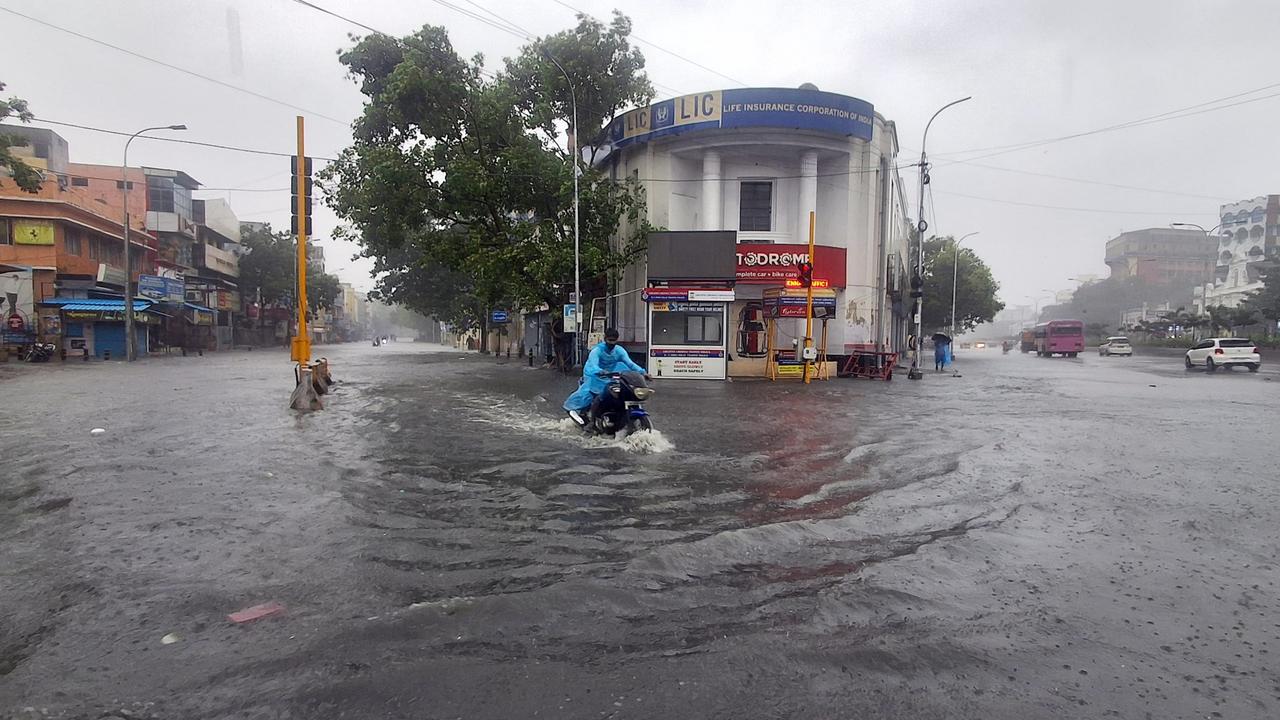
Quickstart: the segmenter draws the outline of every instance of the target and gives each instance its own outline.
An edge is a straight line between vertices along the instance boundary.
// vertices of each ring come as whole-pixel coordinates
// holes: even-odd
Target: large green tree
[[[924,246],[924,298],[922,323],[927,332],[938,331],[950,332],[951,320],[953,276],[955,280],[956,333],[967,332],[983,322],[990,322],[1005,305],[995,297],[1000,287],[989,268],[972,249],[960,247],[958,255],[954,237],[939,237],[927,239]]]
[[[377,290],[386,299],[466,327],[482,327],[489,308],[555,306],[567,300],[574,274],[573,181],[575,166],[580,176],[581,265],[584,287],[598,287],[641,252],[645,233],[643,193],[635,181],[613,182],[589,162],[604,141],[601,127],[621,108],[647,102],[653,91],[643,72],[644,58],[629,45],[630,22],[617,13],[609,26],[581,15],[576,28],[531,42],[495,76],[487,75],[480,55],[466,60],[454,51],[444,28],[428,26],[402,40],[379,35],[365,37],[339,56],[368,99],[363,115],[354,123],[354,142],[322,175],[328,203],[345,222],[343,230],[385,274]],[[565,150],[559,134],[570,122],[568,83],[555,64],[563,66],[577,95],[580,144],[587,163]]]
[[[7,134],[0,130],[0,169],[7,172],[21,189],[33,193],[38,192],[41,181],[41,175],[38,170],[27,164],[10,152],[11,147],[24,147],[28,144],[25,138],[11,134]],[[27,124],[35,117],[30,111],[26,101],[16,97],[6,99],[0,98],[0,122],[12,117]],[[0,81],[0,91],[4,90],[5,84]]]
[[[280,302],[292,302],[295,295],[297,248],[294,238],[288,233],[273,231],[268,223],[260,229],[242,229],[241,244],[250,251],[240,259],[239,266],[240,271],[239,284],[248,299],[254,297],[248,293],[260,293],[264,305]],[[308,268],[308,307],[313,312],[321,308],[332,308],[337,299],[339,291],[337,278]]]

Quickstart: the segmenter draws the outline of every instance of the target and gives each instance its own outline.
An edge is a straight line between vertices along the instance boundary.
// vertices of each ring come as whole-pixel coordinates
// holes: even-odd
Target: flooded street
[[[1280,574],[1274,558],[1280,535],[1275,372],[1184,372],[1179,356],[1063,359],[961,350],[960,377],[796,383],[659,381],[650,408],[659,433],[618,442],[583,438],[558,409],[576,382],[520,363],[402,344],[325,346],[339,381],[323,412],[298,417],[284,407],[293,381],[286,354],[261,351],[120,363],[1,367],[0,478],[0,717],[271,718],[573,718],[746,717],[1005,718],[1262,718],[1280,715]],[[273,600],[286,606],[282,615],[236,626],[227,614]]]

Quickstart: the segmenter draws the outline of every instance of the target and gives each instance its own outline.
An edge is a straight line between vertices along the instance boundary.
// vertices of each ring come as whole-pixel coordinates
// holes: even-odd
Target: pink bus
[[[1058,354],[1074,358],[1084,350],[1084,322],[1077,320],[1054,320],[1038,324],[1034,329],[1035,343],[1035,349],[1038,356],[1047,357]]]

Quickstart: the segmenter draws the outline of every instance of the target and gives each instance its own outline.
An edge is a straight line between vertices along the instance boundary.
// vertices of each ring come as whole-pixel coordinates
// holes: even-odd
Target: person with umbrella
[[[935,333],[932,337],[934,343],[935,371],[939,372],[943,371],[950,360],[951,339],[948,335],[941,333]]]

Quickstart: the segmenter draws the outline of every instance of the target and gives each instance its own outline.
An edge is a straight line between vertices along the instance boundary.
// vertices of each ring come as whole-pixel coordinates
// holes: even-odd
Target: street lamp
[[[126,277],[124,285],[125,352],[126,363],[136,360],[136,346],[134,334],[134,314],[133,305],[134,293],[131,287],[132,275],[130,253],[130,221],[128,197],[129,189],[127,154],[129,147],[133,140],[145,133],[154,130],[186,130],[187,126],[178,123],[178,125],[158,126],[145,128],[131,135],[125,144],[122,165],[122,177],[124,204],[124,222],[123,241],[124,245],[123,260]]]
[[[951,316],[951,333],[953,340],[956,336],[956,314],[958,275],[958,259],[960,248],[960,244],[966,239],[974,235],[979,234],[980,231],[974,231],[963,236],[958,240],[955,241],[955,248],[953,262],[953,286]]]
[[[918,236],[917,257],[915,277],[923,281],[924,258],[923,252],[924,234],[929,225],[923,218],[924,212],[924,186],[928,183],[926,146],[928,131],[934,119],[943,111],[952,106],[971,99],[971,95],[946,104],[935,112],[926,125],[922,140],[922,147],[919,168],[919,188],[917,224]],[[916,342],[908,378],[918,380],[923,377],[920,367],[920,355],[923,343],[922,336],[923,284],[915,291],[920,293],[915,302],[915,334]]]
[[[1171,224],[1171,227],[1178,228],[1195,228],[1203,232],[1208,240],[1214,231],[1222,227],[1226,223],[1220,223],[1209,230],[1196,223],[1176,222]],[[1204,282],[1201,283],[1201,305],[1200,312],[1203,313],[1207,312],[1208,302],[1206,287],[1209,283],[1209,278],[1204,278]],[[1213,272],[1209,269],[1213,266],[1206,265],[1206,276]],[[1216,265],[1216,257],[1213,265]],[[1217,253],[1215,246],[1215,257]]]
[[[564,77],[569,88],[571,98],[572,118],[571,134],[572,138],[571,150],[573,163],[573,176],[574,248],[574,301],[575,317],[574,358],[575,366],[581,365],[581,325],[582,321],[581,304],[580,271],[579,199],[579,158],[577,124],[576,95],[572,81],[568,73],[555,58],[544,50],[543,55],[554,64]]]

